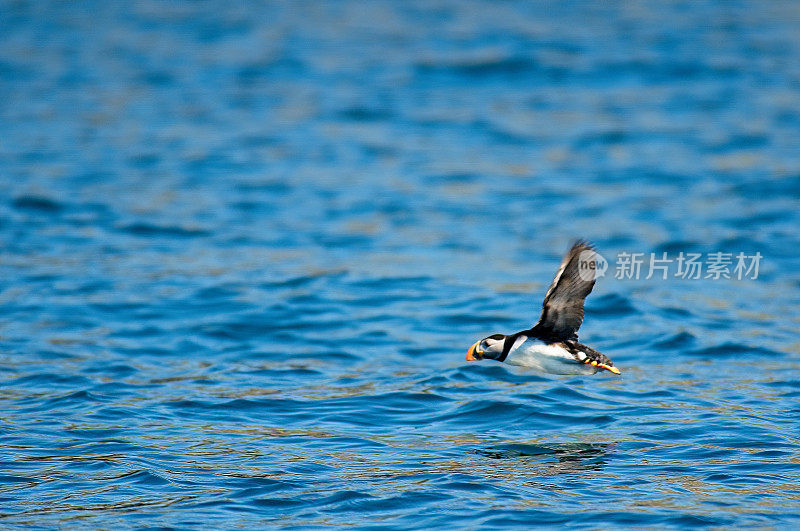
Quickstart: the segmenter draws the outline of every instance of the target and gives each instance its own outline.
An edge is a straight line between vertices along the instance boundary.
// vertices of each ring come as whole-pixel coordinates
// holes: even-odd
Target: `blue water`
[[[2,2],[0,9],[0,525],[85,528],[380,527],[689,527],[800,527],[800,106],[800,9],[796,2],[520,2],[304,2],[231,5],[227,2]],[[612,265],[589,299],[581,339],[612,357],[622,376],[550,377],[490,362],[465,363],[466,348],[482,336],[530,327],[563,252],[578,236],[592,240]],[[614,257],[619,253],[762,253],[756,279],[614,278]]]

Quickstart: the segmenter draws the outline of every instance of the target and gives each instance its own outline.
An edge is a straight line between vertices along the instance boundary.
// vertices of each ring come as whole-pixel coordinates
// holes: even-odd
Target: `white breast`
[[[559,346],[544,343],[543,341],[525,336],[520,336],[511,348],[507,357],[505,363],[533,369],[546,373],[557,374],[595,374],[598,369],[591,365],[577,362],[573,355],[564,348]]]

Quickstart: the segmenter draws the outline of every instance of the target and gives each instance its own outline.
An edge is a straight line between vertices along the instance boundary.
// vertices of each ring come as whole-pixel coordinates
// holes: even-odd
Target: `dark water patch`
[[[659,313],[663,316],[667,318],[674,318],[685,319],[692,315],[692,312],[685,308],[671,307],[663,307],[659,309]]]
[[[324,511],[339,512],[356,510],[352,507],[358,503],[362,503],[367,500],[374,499],[374,496],[365,492],[349,490],[341,492],[335,493],[328,496],[322,497],[316,500],[314,505],[320,507],[325,507]]]
[[[747,216],[738,216],[727,219],[725,223],[746,230],[751,230],[761,226],[777,225],[785,219],[785,214],[781,211],[774,212],[763,212]],[[748,241],[748,247],[752,248],[753,244]]]
[[[285,333],[290,332],[296,333],[304,331],[327,330],[338,328],[347,324],[347,321],[336,319],[297,321],[288,319],[255,318],[251,320],[243,321],[234,321],[222,323],[202,325],[192,328],[192,332],[212,338],[234,341],[245,341],[260,338],[266,340],[277,331]]]
[[[377,441],[359,437],[345,437],[328,434],[323,437],[316,433],[313,437],[307,437],[303,444],[304,448],[317,448],[329,450],[360,449],[364,450],[368,449],[375,450],[391,448],[391,445]]]
[[[0,483],[4,484],[13,485],[17,485],[24,484],[26,485],[37,484],[41,481],[31,478],[14,476],[12,475],[0,475]]]
[[[396,511],[409,512],[418,507],[452,499],[454,497],[450,494],[427,492],[405,492],[393,496],[373,497],[367,500],[355,501],[346,505],[343,509],[357,513],[361,513],[366,512],[378,514],[378,515]]]
[[[678,255],[679,253],[698,252],[699,245],[698,242],[691,240],[675,240],[673,241],[669,241],[662,243],[655,247],[654,251],[659,258],[666,252],[668,257]]]
[[[469,382],[481,381],[486,382],[501,382],[515,384],[523,384],[549,381],[547,377],[536,374],[518,374],[513,372],[499,363],[490,361],[476,363],[466,364],[454,370],[451,377],[454,381]]]
[[[738,260],[737,257],[739,253],[743,253],[747,256],[752,256],[758,253],[764,254],[764,248],[758,241],[749,236],[741,236],[722,238],[716,242],[715,250],[710,252],[726,252],[731,254],[733,261],[733,267],[735,267]],[[769,276],[769,270],[759,267],[759,277],[763,279]],[[749,275],[743,273],[743,280],[753,280],[753,271]],[[770,255],[774,256],[783,250],[771,249]],[[737,278],[734,273],[731,278]]]
[[[604,455],[615,448],[615,444],[593,443],[555,443],[548,445],[539,445],[519,443],[490,446],[474,450],[474,453],[493,459],[513,459],[525,457],[554,457],[564,461],[578,461],[591,460]]]
[[[350,120],[358,122],[363,122],[384,121],[393,118],[393,114],[390,109],[377,107],[355,106],[341,110],[337,115],[338,117],[346,120]]]
[[[189,238],[207,236],[211,234],[208,230],[195,227],[190,227],[174,225],[161,225],[144,222],[138,222],[121,226],[118,230],[135,236],[144,237],[166,237]]]
[[[144,412],[139,411],[137,407],[127,406],[123,407],[117,406],[103,406],[95,409],[86,416],[87,420],[95,420],[101,422],[129,422],[133,419],[144,418],[151,412],[146,408]],[[113,394],[111,389],[105,389],[109,395],[118,399],[124,396],[133,396],[135,393],[126,393],[117,391]],[[152,388],[152,385],[136,386],[143,389]],[[123,384],[109,384],[109,387],[121,386]],[[134,396],[143,396],[138,393]]]
[[[46,389],[54,387],[66,387],[70,388],[77,387],[90,383],[90,380],[84,377],[75,375],[64,375],[52,373],[39,373],[26,375],[9,381],[4,382],[4,386],[18,386],[28,388],[32,387]]]
[[[131,366],[123,364],[116,365],[111,365],[99,367],[89,367],[81,371],[87,374],[100,374],[111,377],[120,378],[124,378],[136,373],[137,369]]]
[[[466,184],[479,181],[479,176],[475,174],[464,172],[452,172],[427,176],[425,180],[433,184],[440,183],[449,183]]]
[[[488,511],[479,515],[482,526],[501,528],[511,527],[530,526],[533,521],[537,525],[546,526],[563,525],[573,520],[571,516],[562,514],[556,512],[537,509],[525,509],[511,515],[503,516],[497,514],[502,512],[498,510],[492,511]]]
[[[619,129],[600,131],[584,135],[578,138],[575,145],[575,149],[588,149],[595,145],[610,145],[623,143],[631,139],[627,131]]]
[[[314,348],[310,349],[306,348],[293,350],[289,355],[278,348],[266,351],[260,350],[249,351],[243,354],[236,352],[230,357],[237,360],[249,359],[250,360],[273,360],[283,362],[289,360],[301,362],[305,360],[321,360],[328,361],[332,363],[349,363],[361,361],[362,357],[354,353],[337,349],[333,347],[327,347],[328,342],[323,340],[324,345],[318,348]],[[293,335],[286,335],[278,339],[294,340],[297,338]]]
[[[734,150],[759,149],[765,147],[769,141],[769,136],[761,134],[736,134],[726,137],[721,141],[708,146],[707,149],[713,153],[725,153]]]
[[[676,425],[670,426],[665,429],[649,432],[633,433],[634,436],[650,440],[663,441],[667,442],[672,441],[690,441],[705,434],[707,430],[706,426],[694,424],[696,425]]]
[[[651,398],[660,400],[673,399],[680,393],[673,389],[660,389],[641,391],[622,389],[612,389],[606,392],[610,395],[629,398],[633,400],[638,400]]]
[[[115,436],[124,433],[124,430],[120,428],[112,429],[71,428],[66,430],[71,437],[82,438],[93,440],[101,439]]]
[[[478,120],[473,125],[474,128],[484,131],[493,144],[511,146],[522,146],[529,145],[535,138],[521,133],[484,120]]]
[[[70,407],[83,408],[88,403],[99,403],[108,399],[96,393],[85,390],[82,390],[49,399],[43,403],[44,408],[53,407]]]
[[[467,57],[451,60],[421,61],[416,64],[416,71],[420,74],[446,74],[478,78],[499,76],[506,77],[529,73],[537,68],[536,63],[530,58],[520,56],[500,55],[481,57]]]
[[[461,325],[465,323],[489,325],[501,327],[504,326],[510,326],[516,323],[518,320],[507,315],[482,314],[478,316],[471,314],[459,312],[458,313],[446,314],[436,318],[436,324],[446,327]]]
[[[400,291],[406,289],[422,289],[434,282],[434,278],[427,276],[411,276],[409,277],[367,278],[351,281],[350,286],[355,289],[372,289],[379,290]]]
[[[559,386],[552,387],[546,391],[547,395],[562,400],[574,400],[578,402],[591,403],[592,397],[585,393],[583,393],[576,388],[563,385],[557,385]],[[605,400],[603,404],[606,404]]]
[[[696,337],[687,331],[682,331],[677,333],[656,341],[652,343],[652,347],[660,350],[669,351],[686,349],[692,346],[696,343]]]
[[[142,153],[129,157],[127,160],[132,167],[145,170],[154,168],[163,160],[161,155],[156,153]]]
[[[175,77],[168,72],[154,70],[156,71],[150,71],[143,73],[136,77],[136,81],[155,87],[163,87],[174,83]]]
[[[780,178],[752,180],[738,184],[731,185],[731,191],[738,196],[753,198],[770,198],[785,199],[789,198],[796,199],[800,198],[800,178],[796,175],[791,175]],[[767,221],[779,221],[776,219],[768,219]]]
[[[610,416],[591,414],[582,415],[573,410],[563,415],[538,411],[529,406],[508,402],[480,400],[474,400],[469,403],[461,406],[456,409],[437,417],[435,422],[454,426],[467,427],[474,429],[493,431],[510,425],[527,426],[533,429],[550,429],[560,426],[570,426],[578,424],[588,426],[604,426],[614,422]]]
[[[611,72],[616,79],[627,79],[645,84],[655,84],[678,78],[688,81],[713,80],[717,81],[728,78],[733,78],[741,74],[738,69],[721,66],[710,65],[699,61],[662,60],[656,61],[633,60],[628,61],[605,63],[594,73],[599,76],[608,77]]]
[[[452,411],[445,406],[452,400],[430,393],[421,393],[417,395],[412,395],[408,393],[392,393],[390,397],[383,400],[375,400],[370,397],[352,397],[336,398],[316,401],[315,406],[318,412],[320,422],[338,426],[370,427],[384,433],[387,424],[399,427],[407,426],[418,427],[420,423],[427,423],[440,420],[448,417],[447,411]]]
[[[283,192],[287,192],[290,188],[288,183],[283,180],[277,179],[262,179],[241,183],[237,186],[244,190],[259,190]],[[280,143],[280,137],[275,135],[253,133],[240,136],[240,142],[247,147],[262,147],[275,145]]]
[[[730,342],[726,342],[721,344],[704,348],[689,351],[686,353],[695,356],[709,358],[721,358],[761,356],[776,357],[786,356],[785,354],[760,346],[750,346],[738,343]]]
[[[794,452],[790,451],[768,450],[753,453],[752,456],[753,458],[764,459],[787,459],[791,457]]]
[[[313,283],[319,279],[319,276],[300,276],[291,278],[273,281],[262,283],[261,285],[264,289],[279,288],[299,288]]]
[[[264,82],[270,79],[274,79],[274,76],[304,73],[304,63],[297,59],[292,57],[286,57],[268,61],[248,63],[241,67],[236,73],[236,80],[243,85],[249,85]]]
[[[65,206],[61,203],[53,199],[44,196],[24,195],[18,197],[13,200],[12,204],[16,209],[53,214],[58,213],[64,210]]]
[[[628,298],[618,294],[608,294],[586,302],[586,311],[593,315],[603,318],[620,317],[639,313]]]
[[[800,380],[780,380],[778,381],[774,381],[764,382],[763,385],[774,387],[787,387],[796,389],[800,389]]]
[[[143,470],[139,470],[131,473],[131,474],[124,478],[123,483],[140,485],[155,486],[165,485],[170,483],[168,480],[151,471]]]
[[[191,301],[197,300],[220,299],[227,301],[241,295],[242,289],[245,287],[235,284],[228,284],[226,285],[216,285],[204,287],[194,292],[190,298]]]
[[[109,337],[116,338],[138,338],[159,337],[164,335],[165,331],[163,328],[156,326],[149,325],[147,326],[140,326],[129,328],[122,328],[114,331],[109,334]],[[154,349],[157,350],[163,351],[166,349]]]
[[[419,345],[421,346],[406,347],[400,348],[399,351],[410,358],[414,359],[427,356],[432,357],[440,357],[443,355],[447,355],[452,354],[453,349],[447,345],[438,346],[434,345]]]

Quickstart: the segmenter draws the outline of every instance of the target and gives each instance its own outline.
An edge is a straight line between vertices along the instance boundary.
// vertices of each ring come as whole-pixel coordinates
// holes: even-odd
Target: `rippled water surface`
[[[587,527],[800,527],[800,311],[800,7],[793,1],[717,3],[344,2],[241,4],[222,2],[0,2],[0,526],[233,528],[239,526],[529,527],[536,524]],[[463,358],[470,343],[493,332],[512,332],[531,326],[563,252],[578,236],[592,240],[612,264],[589,298],[581,339],[612,357],[623,375],[547,376],[491,362],[468,364]],[[617,252],[762,254],[758,279],[710,279],[614,278]]]

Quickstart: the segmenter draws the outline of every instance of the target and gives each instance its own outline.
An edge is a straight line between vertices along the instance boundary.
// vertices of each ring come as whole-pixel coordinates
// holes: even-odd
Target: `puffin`
[[[541,316],[533,327],[510,335],[494,334],[474,343],[467,351],[466,361],[475,361],[487,359],[532,369],[545,373],[564,375],[589,375],[604,370],[619,375],[619,371],[608,357],[596,350],[578,341],[577,332],[584,318],[584,300],[594,287],[596,277],[600,274],[598,254],[593,245],[585,241],[576,241],[565,256],[543,300]]]

